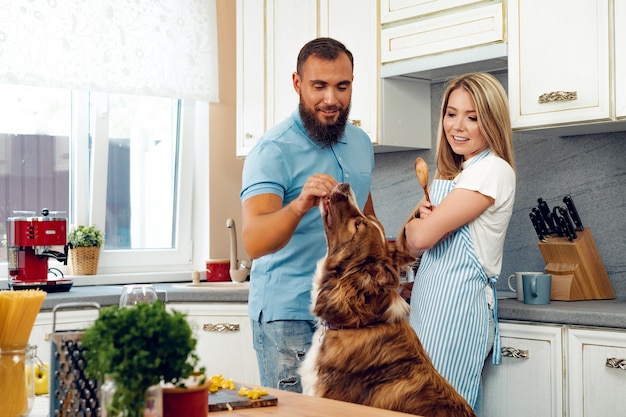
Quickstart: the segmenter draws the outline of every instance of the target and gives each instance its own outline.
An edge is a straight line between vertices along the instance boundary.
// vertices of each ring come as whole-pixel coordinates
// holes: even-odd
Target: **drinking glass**
[[[143,284],[139,285],[134,284],[130,285],[126,285],[122,288],[122,292],[120,297],[119,306],[122,307],[133,306],[139,303],[145,302],[146,303],[153,303],[158,299],[157,294],[154,288],[151,284]]]

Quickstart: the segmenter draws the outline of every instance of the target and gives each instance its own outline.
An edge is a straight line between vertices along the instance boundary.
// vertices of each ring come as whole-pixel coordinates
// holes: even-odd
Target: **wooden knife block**
[[[551,299],[563,301],[609,299],[615,299],[616,295],[590,230],[586,228],[581,231],[577,231],[577,238],[571,242],[565,237],[549,237],[546,242],[537,242],[546,264],[545,272],[552,275]]]

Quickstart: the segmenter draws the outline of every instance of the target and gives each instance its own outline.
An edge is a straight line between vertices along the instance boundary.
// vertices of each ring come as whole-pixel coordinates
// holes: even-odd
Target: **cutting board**
[[[277,397],[270,395],[266,395],[256,400],[248,399],[247,397],[238,395],[238,390],[221,389],[215,393],[209,393],[209,412],[214,411],[220,411],[229,410],[227,403],[233,409],[273,406],[277,405],[278,401]],[[239,384],[236,385],[239,389]]]

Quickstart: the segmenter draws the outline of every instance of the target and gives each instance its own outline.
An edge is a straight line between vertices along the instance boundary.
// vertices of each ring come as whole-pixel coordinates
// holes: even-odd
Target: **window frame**
[[[174,249],[145,249],[101,250],[97,275],[74,278],[74,285],[98,285],[146,282],[173,282],[190,280],[190,271],[204,269],[204,254],[208,253],[208,221],[203,213],[208,213],[208,198],[194,198],[194,194],[206,195],[208,188],[208,150],[209,104],[203,101],[180,100],[180,140],[177,166],[178,167],[175,224]],[[70,212],[68,216],[68,230],[76,224],[94,224],[103,230],[105,226],[108,153],[108,94],[83,91],[72,91],[72,110],[70,170]],[[8,265],[0,262],[0,283],[7,281]],[[63,273],[69,276],[69,268],[62,266]],[[95,108],[90,111],[90,94]],[[93,148],[90,155],[90,139],[93,139]],[[90,125],[95,138],[90,138]],[[56,262],[51,261],[52,266],[59,267]]]

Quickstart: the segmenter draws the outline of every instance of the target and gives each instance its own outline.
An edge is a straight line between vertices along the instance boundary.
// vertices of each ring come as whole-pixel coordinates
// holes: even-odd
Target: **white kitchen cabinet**
[[[300,48],[311,39],[321,36],[333,37],[344,43],[354,56],[354,80],[350,116],[350,122],[362,128],[370,137],[376,152],[409,149],[427,149],[431,148],[430,127],[430,88],[428,84],[414,80],[389,81],[386,88],[379,78],[379,0],[268,0],[264,2],[253,0],[237,0],[237,157],[245,157],[263,133],[297,109],[298,96],[293,89],[291,78]],[[385,111],[394,105],[399,111]],[[396,103],[404,103],[401,109]]]
[[[379,0],[320,0],[320,36],[328,36],[341,40],[354,55],[354,77],[350,116],[350,121],[363,129],[370,137],[375,147],[375,152],[410,149],[431,149],[430,111],[430,83],[407,79],[380,79],[379,74],[378,42],[380,25],[378,19]],[[348,25],[345,17],[350,16]]]
[[[623,400],[626,396],[626,332],[614,330],[609,331],[572,328],[568,333],[568,360],[567,364],[569,389],[569,407],[568,416],[573,417],[616,417],[625,415]]]
[[[260,382],[256,357],[252,342],[252,332],[247,303],[168,303],[168,309],[173,309],[187,314],[187,319],[193,329],[198,342],[196,352],[200,358],[200,365],[205,367],[208,376],[220,373],[227,379],[231,378],[238,382],[257,386]]]
[[[615,42],[614,46],[615,58],[615,87],[616,119],[626,119],[626,24],[626,3],[622,0],[618,0],[614,2],[614,34]]]
[[[503,3],[497,3],[451,13],[438,15],[425,19],[420,19],[396,26],[384,27],[381,32],[381,62],[384,64],[397,61],[417,58],[499,42],[504,43],[504,26]]]
[[[320,27],[319,36],[326,36],[334,38],[342,42],[352,52],[354,61],[354,75],[350,116],[350,122],[360,127],[369,135],[373,142],[377,143],[378,129],[378,97],[379,87],[377,46],[378,42],[378,0],[320,0]]]
[[[501,365],[493,365],[489,356],[483,374],[483,415],[488,417],[544,416],[563,417],[563,349],[562,342],[563,326],[533,325],[501,322],[500,327],[503,356]]]
[[[480,2],[485,0],[434,0],[430,1],[418,0],[381,0],[381,23],[388,23],[405,19],[409,19],[419,16],[423,16],[474,3]]]
[[[611,89],[612,59],[610,52],[610,13],[608,0],[588,0],[577,2],[574,8],[570,0],[509,0],[508,5],[509,48],[508,53],[508,90],[512,123],[514,130],[607,121],[613,120],[612,102],[614,93]],[[616,70],[618,74],[622,74],[626,68]],[[623,80],[623,74],[616,77]],[[622,21],[615,26],[623,26]]]
[[[302,46],[317,35],[317,0],[300,0],[296,2],[289,0],[237,0],[236,10],[237,58],[237,139],[237,157],[245,157],[265,131],[286,117],[298,107],[298,96],[292,86],[292,74],[296,69],[297,54]]]
[[[380,38],[381,76],[385,78],[401,76],[441,82],[452,76],[475,71],[500,71],[507,69],[507,58],[506,1],[445,0],[424,1],[416,0],[382,0],[381,5],[381,33]]]

